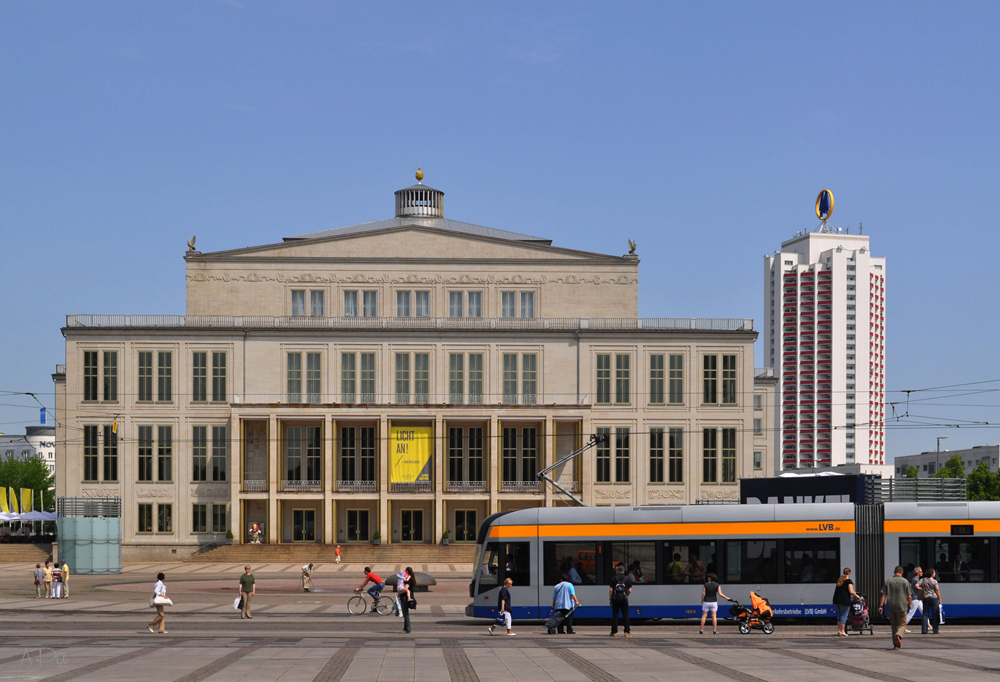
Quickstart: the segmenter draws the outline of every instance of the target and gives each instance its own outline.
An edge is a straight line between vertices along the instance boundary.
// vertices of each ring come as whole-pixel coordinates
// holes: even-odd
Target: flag
[[[11,513],[17,514],[20,513],[18,509],[16,490],[12,487],[9,487],[10,507]]]
[[[27,513],[33,510],[33,490],[29,488],[21,488],[21,507],[22,513]]]
[[[0,495],[0,510],[4,513],[10,513],[10,510],[6,494],[2,494],[4,495]]]
[[[46,423],[46,409],[47,408],[44,407],[40,408],[40,424],[45,425]]]

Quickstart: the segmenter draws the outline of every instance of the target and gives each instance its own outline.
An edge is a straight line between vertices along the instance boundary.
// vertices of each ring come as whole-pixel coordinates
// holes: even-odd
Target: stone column
[[[236,413],[231,418],[230,460],[231,464],[230,497],[230,511],[229,528],[234,534],[234,544],[242,544],[244,536],[242,528],[241,490],[243,477],[243,434],[242,421]]]
[[[552,414],[548,413],[545,418],[543,429],[542,442],[543,449],[542,466],[538,469],[540,470],[549,466],[554,462],[554,454],[556,450],[555,443],[555,429]],[[553,495],[552,486],[543,480],[539,479],[543,486],[544,500],[544,506],[549,507],[553,506]],[[549,476],[554,478],[559,474],[554,470]]]
[[[381,534],[382,540],[386,545],[392,541],[389,530],[389,510],[388,497],[390,485],[390,460],[388,452],[389,444],[389,433],[387,417],[383,414],[379,419],[379,439],[378,443],[379,451],[379,469],[378,473],[379,479],[379,511],[378,528]]]
[[[500,476],[499,473],[500,466],[499,449],[499,420],[494,413],[490,418],[487,451],[488,449],[488,459],[489,465],[488,469],[489,483],[489,504],[488,515],[497,513],[498,509],[498,497]]]
[[[268,424],[268,523],[267,534],[268,544],[278,544],[280,535],[279,529],[278,506],[279,466],[279,444],[280,434],[277,416],[272,413],[269,417]]]
[[[329,545],[335,541],[335,529],[332,492],[334,488],[336,461],[334,444],[335,438],[336,421],[331,416],[327,415],[324,420],[323,459],[323,543]]]
[[[446,454],[444,423],[443,418],[440,414],[435,417],[433,434],[434,438],[433,444],[434,470],[434,534],[431,540],[431,544],[435,544],[442,538],[444,527],[443,504],[444,474],[444,466],[443,461]]]
[[[579,497],[586,505],[594,505],[593,491],[594,485],[594,470],[591,464],[594,460],[596,456],[596,448],[591,448],[580,456],[579,460],[580,472],[580,490]],[[589,411],[584,415],[582,424],[583,434],[583,439],[588,440],[590,435],[596,433]]]

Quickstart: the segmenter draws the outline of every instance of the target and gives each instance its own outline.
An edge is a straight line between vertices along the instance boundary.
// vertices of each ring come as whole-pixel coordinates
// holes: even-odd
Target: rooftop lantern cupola
[[[443,218],[443,200],[444,192],[425,186],[421,182],[424,176],[419,167],[416,173],[417,184],[407,188],[395,191],[395,217],[418,217]]]

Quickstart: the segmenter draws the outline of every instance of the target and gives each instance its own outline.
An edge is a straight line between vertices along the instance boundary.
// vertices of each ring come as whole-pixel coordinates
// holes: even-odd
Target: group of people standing
[[[52,598],[57,599],[69,597],[69,577],[70,573],[68,565],[63,561],[61,565],[57,560],[53,566],[52,562],[46,561],[44,567],[37,562],[33,574],[36,591],[36,598]]]

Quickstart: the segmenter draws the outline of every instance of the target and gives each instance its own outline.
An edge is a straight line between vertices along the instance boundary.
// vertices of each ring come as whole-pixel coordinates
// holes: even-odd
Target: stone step
[[[43,563],[51,560],[52,554],[52,543],[31,544],[11,543],[4,543],[0,545],[0,563],[11,563],[16,562],[21,563],[28,562]]]
[[[405,544],[383,545],[341,545],[342,562],[349,563],[471,563],[475,560],[475,545],[466,543],[446,546],[423,544],[409,545]],[[273,545],[235,544],[215,547],[192,556],[189,561],[201,562],[250,563],[292,563],[296,562],[333,563],[335,559],[335,547],[331,545],[303,544],[277,544]]]

